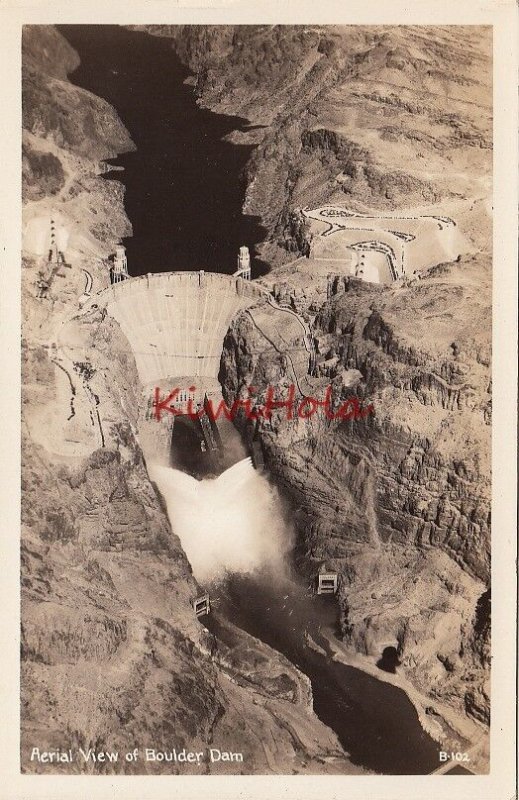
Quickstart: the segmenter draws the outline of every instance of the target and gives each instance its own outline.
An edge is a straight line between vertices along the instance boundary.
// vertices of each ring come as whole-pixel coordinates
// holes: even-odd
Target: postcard
[[[236,3],[198,9],[172,4],[64,8],[48,4],[4,9],[6,53],[6,271],[1,331],[8,358],[4,404],[8,578],[2,592],[10,628],[6,638],[5,720],[6,798],[167,797],[429,797],[508,800],[514,787],[516,589],[514,559],[515,304],[514,225],[517,189],[514,102],[517,14],[512,3],[424,5],[409,12],[372,3],[357,7]]]

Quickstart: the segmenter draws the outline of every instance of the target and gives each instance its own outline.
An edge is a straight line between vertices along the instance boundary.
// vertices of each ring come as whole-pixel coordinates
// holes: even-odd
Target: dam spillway
[[[116,283],[92,298],[88,305],[91,309],[102,308],[117,321],[128,340],[136,360],[137,369],[143,387],[153,386],[165,379],[177,377],[202,378],[212,382],[217,380],[224,337],[233,319],[238,313],[262,299],[263,289],[239,277],[200,271],[196,272],[168,272],[148,274]]]

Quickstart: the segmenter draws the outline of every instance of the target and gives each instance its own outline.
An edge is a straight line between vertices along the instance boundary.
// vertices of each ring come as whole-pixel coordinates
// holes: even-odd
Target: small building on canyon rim
[[[311,210],[305,208],[303,212],[314,230],[310,257],[319,261],[327,261],[334,270],[367,281],[382,284],[388,284],[402,277],[421,272],[440,263],[452,261],[470,249],[465,237],[461,234],[455,221],[449,217],[432,215],[406,215],[362,214],[337,206],[329,206]]]

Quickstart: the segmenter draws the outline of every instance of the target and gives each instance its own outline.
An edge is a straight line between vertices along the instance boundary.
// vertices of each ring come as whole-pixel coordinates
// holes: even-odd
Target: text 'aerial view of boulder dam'
[[[24,772],[171,774],[480,774],[488,771],[490,627],[490,583],[491,38],[487,28],[320,26],[29,26],[23,40],[23,213],[22,768]]]

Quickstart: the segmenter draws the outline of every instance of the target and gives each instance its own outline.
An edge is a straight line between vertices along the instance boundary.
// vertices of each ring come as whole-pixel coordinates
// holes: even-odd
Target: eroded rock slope
[[[182,772],[355,772],[335,737],[312,713],[309,681],[278,653],[236,630],[229,645],[218,644],[195,619],[189,601],[200,590],[147,471],[137,437],[140,390],[133,354],[116,323],[95,310],[85,315],[78,304],[82,296],[108,286],[108,257],[119,238],[132,232],[124,212],[122,185],[102,178],[103,160],[133,147],[129,134],[109,104],[72,84],[67,78],[78,57],[53,27],[29,26],[24,31],[24,141],[23,375],[22,642],[22,769],[26,772],[178,772],[176,763],[144,762],[143,749],[207,751],[210,746],[243,753],[243,764],[181,765]],[[67,260],[53,276],[42,298],[38,284],[40,271],[48,271],[47,256],[51,219]],[[41,763],[31,757],[32,749],[73,748],[74,763]],[[83,762],[77,748],[119,751],[116,763]],[[140,760],[127,763],[123,754],[139,746]]]
[[[269,466],[292,499],[298,518],[300,564],[310,571],[324,560],[343,574],[344,635],[354,647],[375,657],[384,645],[396,645],[415,684],[481,722],[489,720],[490,423],[491,407],[491,175],[492,161],[491,34],[487,27],[237,26],[231,27],[147,26],[155,35],[170,36],[178,53],[196,74],[193,82],[201,103],[215,110],[242,115],[253,123],[246,140],[258,143],[249,163],[245,211],[260,215],[269,234],[258,250],[275,267],[264,283],[296,304],[313,327],[321,386],[333,383],[336,397],[355,394],[374,404],[375,414],[362,421],[330,423],[317,414],[308,423],[278,420],[273,430],[260,433]],[[308,253],[309,234],[297,207],[340,204],[355,211],[450,214],[468,241],[467,254],[455,263],[439,265],[416,280],[401,280],[388,290],[336,276],[331,298],[327,297],[327,274],[335,265],[282,263]],[[286,396],[294,377],[293,359],[308,365],[301,332],[278,331],[274,316],[263,315],[259,329],[247,315],[237,323],[227,339],[221,374],[230,400],[250,384],[264,394],[269,383]]]

